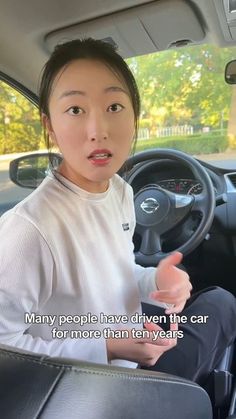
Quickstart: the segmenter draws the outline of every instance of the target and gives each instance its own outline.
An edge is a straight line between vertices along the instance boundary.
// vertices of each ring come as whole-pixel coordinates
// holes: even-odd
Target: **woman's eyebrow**
[[[66,90],[68,91],[64,91],[59,97],[59,99],[61,99],[65,97],[78,95],[85,96],[87,95],[85,91],[77,90]],[[122,92],[126,94],[127,96],[128,92],[126,90],[119,86],[109,86],[104,89],[104,93],[115,92]]]
[[[123,88],[119,86],[110,86],[104,89],[104,91],[105,93],[110,92],[122,92],[126,94],[128,94],[128,92]]]
[[[66,90],[68,91],[64,91],[59,97],[59,99],[61,99],[65,97],[71,96],[78,95],[86,96],[86,92],[78,90]]]

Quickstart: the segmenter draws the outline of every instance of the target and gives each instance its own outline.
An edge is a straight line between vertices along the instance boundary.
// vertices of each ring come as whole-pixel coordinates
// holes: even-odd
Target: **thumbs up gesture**
[[[178,313],[182,311],[188,298],[189,298],[191,294],[192,286],[189,280],[188,274],[176,266],[181,262],[183,255],[179,252],[174,252],[168,256],[160,262],[157,268],[156,279],[156,283],[158,290],[151,293],[149,298],[162,302],[169,304],[171,307],[165,310],[166,314]]]

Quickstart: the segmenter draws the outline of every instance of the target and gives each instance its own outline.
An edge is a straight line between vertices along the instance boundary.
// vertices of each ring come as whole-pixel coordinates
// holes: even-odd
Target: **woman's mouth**
[[[100,164],[98,165],[106,164],[111,160],[112,154],[110,151],[111,150],[103,149],[101,150],[94,150],[88,157],[89,160],[94,164]]]

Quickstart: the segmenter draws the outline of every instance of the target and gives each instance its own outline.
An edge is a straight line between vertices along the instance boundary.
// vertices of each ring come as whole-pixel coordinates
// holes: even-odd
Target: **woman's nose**
[[[91,141],[103,142],[103,141],[108,139],[108,128],[107,126],[106,119],[104,116],[97,112],[96,114],[91,115],[91,117],[89,118],[87,130],[88,134],[88,139]]]

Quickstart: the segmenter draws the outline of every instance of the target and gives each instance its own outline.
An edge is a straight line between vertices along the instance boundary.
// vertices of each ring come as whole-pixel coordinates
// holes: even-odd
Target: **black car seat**
[[[235,343],[228,347],[227,347],[223,355],[218,364],[212,372],[209,377],[208,381],[205,386],[211,400],[213,408],[213,414],[214,418],[221,419],[230,418],[234,419],[234,416],[231,416],[233,411],[236,415],[236,391],[234,387],[234,383],[236,378],[236,347]],[[143,312],[149,316],[156,314],[158,308],[148,303],[142,303],[142,308]]]
[[[214,414],[215,417],[224,418],[236,418],[236,382],[235,384],[236,376],[236,348],[234,343],[226,349],[224,354],[222,358],[211,375],[209,379],[208,387],[210,390]]]
[[[0,350],[0,419],[122,419],[147,419],[212,419],[212,411],[210,399],[207,394],[201,387],[194,383],[181,378],[165,374],[137,369],[131,369],[81,362],[75,360],[59,358],[51,358],[30,353],[1,345]]]

